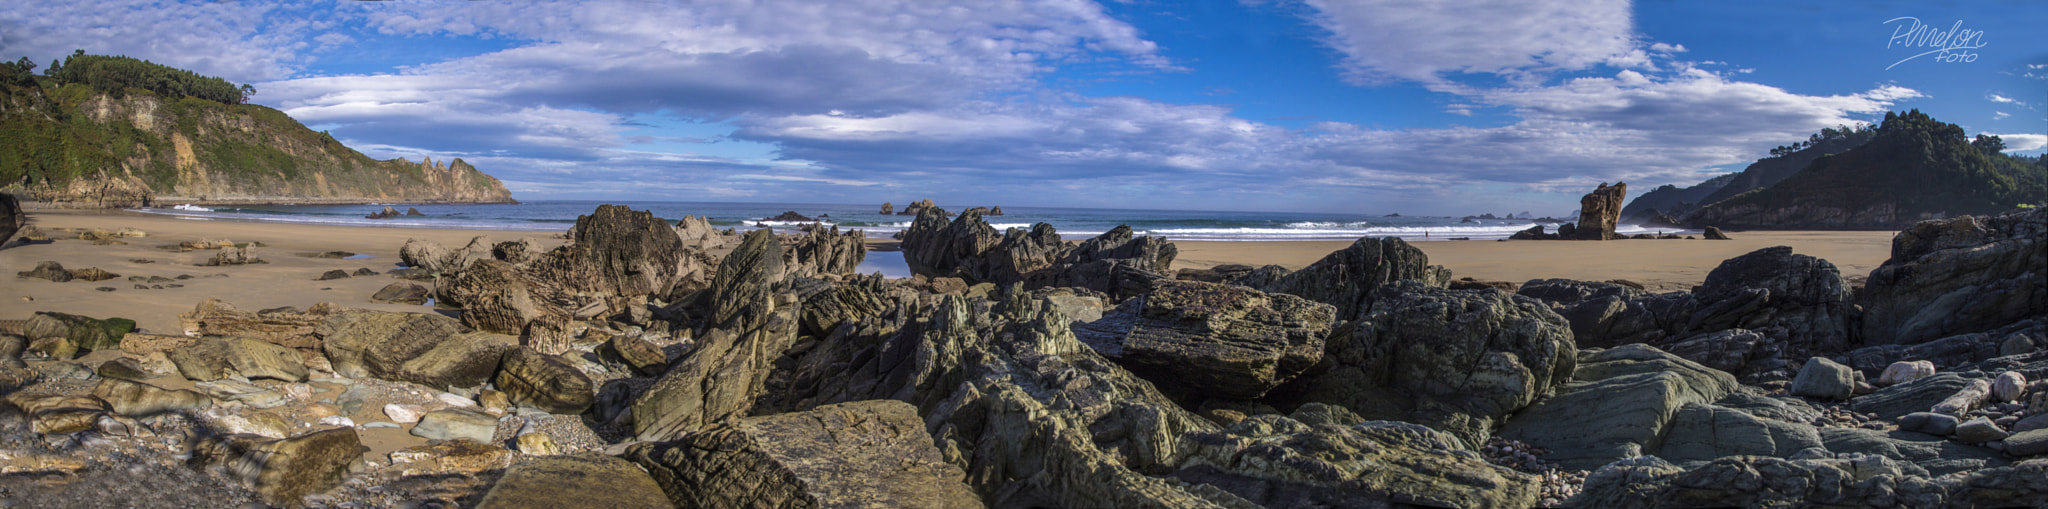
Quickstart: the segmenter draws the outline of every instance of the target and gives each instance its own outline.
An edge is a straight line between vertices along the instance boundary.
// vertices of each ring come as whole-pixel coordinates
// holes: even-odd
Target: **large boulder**
[[[352,464],[360,461],[365,450],[354,427],[344,427],[313,432],[286,439],[269,439],[255,435],[241,434],[218,436],[200,442],[193,451],[194,463],[220,465],[270,505],[296,507],[304,496],[324,492],[340,484]]]
[[[480,386],[494,375],[504,352],[518,346],[517,337],[477,332],[465,332],[457,320],[434,314],[403,313],[363,310],[353,310],[333,315],[315,329],[323,341],[322,347],[337,374],[353,378],[367,377],[416,383],[436,388]]]
[[[293,382],[305,381],[309,374],[303,354],[295,350],[258,340],[236,337],[204,337],[168,352],[168,357],[185,378],[196,381],[212,381],[235,375],[245,378],[267,378]]]
[[[1777,246],[1762,249],[1725,261],[1709,273],[1705,281],[1693,295],[1698,304],[1686,329],[1695,333],[1738,328],[1760,332],[1784,344],[1784,356],[1794,359],[1845,352],[1855,345],[1855,325],[1860,318],[1850,295],[1849,287],[1833,264],[1812,256],[1793,254],[1791,247]]]
[[[1323,358],[1324,344],[1334,320],[1334,307],[1285,294],[1270,294],[1239,286],[1189,281],[1163,281],[1153,291],[1133,299],[1097,320],[1075,329],[1078,336],[1096,350],[1174,395],[1242,400],[1255,399],[1313,366]]]
[[[1921,222],[1894,236],[1891,258],[1872,272],[1860,296],[1866,310],[1861,321],[1868,344],[1914,344],[1959,334],[1994,330],[2025,318],[2048,315],[2048,247],[2048,209],[2040,208],[1997,216],[1968,216]]]
[[[544,254],[532,262],[535,277],[566,292],[603,294],[617,298],[652,295],[667,296],[679,280],[701,270],[683,248],[682,237],[663,220],[646,211],[635,211],[621,205],[600,205],[592,214],[579,217],[570,234],[574,242]],[[614,305],[613,313],[627,311]]]
[[[666,442],[634,445],[624,455],[647,469],[673,502],[690,507],[825,507],[853,503],[869,507],[984,508],[980,497],[964,482],[965,472],[944,460],[913,406],[897,400],[873,400],[823,406],[808,411],[737,419]]]
[[[739,235],[730,229],[724,230],[718,230],[710,224],[708,217],[686,215],[676,223],[675,229],[686,245],[702,251],[707,251],[735,244],[739,241]]]
[[[241,310],[228,303],[209,297],[194,306],[194,310],[178,315],[184,330],[203,336],[233,336],[257,339],[284,347],[316,349],[320,346],[313,329],[342,308],[331,304],[318,304],[304,311],[291,308],[268,309],[254,312]]]
[[[1579,219],[1573,232],[1568,235],[1561,235],[1568,239],[1591,240],[1612,240],[1616,238],[1615,232],[1623,205],[1626,192],[1626,183],[1617,182],[1612,186],[1602,183],[1593,191],[1582,197]]]
[[[1263,291],[1290,294],[1335,306],[1339,320],[1355,320],[1373,304],[1378,288],[1404,280],[1416,280],[1432,286],[1443,286],[1449,279],[1449,272],[1441,267],[1428,265],[1427,254],[1398,238],[1363,237],[1346,248],[1334,252],[1301,270],[1288,273],[1261,287]]]
[[[451,278],[445,278],[437,287],[438,298],[442,302],[462,308],[461,319],[463,324],[477,329],[505,334],[521,334],[528,323],[548,317],[561,318],[567,313],[536,298],[517,267],[506,262],[493,259],[476,261]]]
[[[80,315],[55,312],[37,312],[22,325],[21,334],[29,341],[31,348],[61,359],[67,359],[92,351],[118,349],[124,336],[135,329],[135,322],[124,318],[97,319]]]
[[[1458,439],[1416,424],[1384,421],[1313,425],[1273,414],[1241,420],[1223,431],[1191,433],[1180,441],[1186,458],[1173,477],[1183,481],[1215,486],[1265,507],[1391,507],[1396,502],[1421,506],[1481,508],[1514,508],[1535,506],[1540,488],[1538,477],[1491,464],[1461,447]]]
[[[605,507],[621,509],[667,509],[681,505],[681,501],[672,503],[651,476],[633,463],[622,459],[603,456],[551,456],[528,457],[507,469],[476,506],[481,509],[545,509],[585,506],[601,500]]]
[[[529,348],[521,347],[506,351],[494,380],[498,390],[504,392],[513,403],[533,406],[551,413],[562,414],[580,414],[595,402],[595,389],[592,380],[581,371],[554,357],[536,352]]]
[[[1553,450],[1546,458],[1574,471],[1590,469],[1618,460],[1654,452],[1655,445],[1667,435],[1679,410],[1689,404],[1711,404],[1740,387],[1734,377],[1644,345],[1632,345],[1596,352],[1582,358],[1570,381],[1555,392],[1509,419],[1498,435]]]
[[[1413,422],[1452,433],[1473,448],[1483,443],[1502,418],[1530,404],[1573,377],[1577,350],[1565,320],[1534,299],[1491,290],[1450,290],[1402,280],[1376,290],[1371,311],[1327,342],[1328,371],[1303,377],[1275,392],[1285,399],[1342,405],[1369,419]]]
[[[122,415],[144,417],[172,411],[204,409],[212,405],[213,400],[204,394],[195,391],[179,389],[166,389],[138,382],[111,378],[105,378],[92,391],[93,396],[107,403],[114,412]]]

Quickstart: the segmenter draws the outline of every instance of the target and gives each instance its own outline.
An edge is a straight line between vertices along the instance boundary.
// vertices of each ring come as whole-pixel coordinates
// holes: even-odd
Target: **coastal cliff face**
[[[191,97],[168,98],[133,88],[118,94],[102,93],[78,84],[55,87],[0,86],[0,166],[0,186],[34,199],[81,206],[126,207],[165,203],[252,203],[275,202],[316,203],[400,202],[423,203],[501,203],[514,201],[501,182],[459,159],[448,161],[375,160],[345,146],[326,133],[312,131],[278,110],[256,105],[229,105]]]

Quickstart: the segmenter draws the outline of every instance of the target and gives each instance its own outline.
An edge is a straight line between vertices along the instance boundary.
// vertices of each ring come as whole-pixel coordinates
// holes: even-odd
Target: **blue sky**
[[[463,158],[505,181],[518,198],[870,203],[934,199],[938,203],[1458,215],[1499,210],[1567,211],[1598,182],[1627,181],[1636,193],[1666,183],[1689,184],[1742,165],[1826,126],[1879,119],[1886,110],[1920,109],[1976,133],[2001,134],[2018,153],[2039,154],[2048,137],[2048,40],[2038,36],[2048,3],[2024,1],[1394,1],[929,1],[925,0],[622,2],[161,2],[86,0],[11,4],[0,9],[0,57],[48,61],[74,50],[134,56],[256,85],[255,102],[280,109],[377,158]]]

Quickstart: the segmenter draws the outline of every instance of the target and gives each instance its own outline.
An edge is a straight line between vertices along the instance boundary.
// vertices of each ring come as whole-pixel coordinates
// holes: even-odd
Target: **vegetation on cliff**
[[[1622,210],[1623,221],[1646,221],[1658,214],[1681,217],[1700,208],[1742,193],[1771,186],[1789,177],[1822,156],[1840,153],[1862,145],[1875,137],[1876,126],[1861,124],[1856,126],[1843,125],[1824,129],[1804,141],[1773,148],[1770,157],[1759,160],[1737,173],[1723,174],[1696,185],[1684,188],[1668,185],[1662,186],[1640,196]]]
[[[345,146],[326,133],[310,130],[279,110],[240,102],[255,90],[223,80],[129,58],[78,54],[54,65],[42,76],[33,75],[31,61],[0,63],[0,188],[51,201],[92,202],[107,206],[141,206],[162,195],[208,201],[307,201],[512,202],[502,183],[458,159],[448,162],[378,161]]]
[[[2002,154],[2003,143],[1995,137],[1981,136],[1972,140],[1961,127],[1937,120],[1915,109],[1904,114],[1889,113],[1868,142],[1838,154],[1816,157],[1801,170],[1768,187],[1747,191],[1714,202],[1685,217],[1687,224],[1729,227],[1899,228],[1920,220],[1970,214],[1994,214],[2041,202],[2048,194],[2042,181],[2048,174],[2038,158]]]

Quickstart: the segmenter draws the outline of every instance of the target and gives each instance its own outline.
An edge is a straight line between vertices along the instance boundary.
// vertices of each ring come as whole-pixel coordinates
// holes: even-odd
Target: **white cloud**
[[[2002,111],[1993,111],[1993,120],[2001,120],[2007,118],[2011,116],[2010,114]]]
[[[12,2],[0,12],[0,56],[27,56],[40,65],[82,49],[91,54],[126,55],[245,83],[288,76],[304,63],[297,53],[308,44],[299,38],[312,32],[326,13],[305,5],[263,3],[124,0]]]
[[[1994,134],[2002,139],[2006,145],[2008,152],[2034,151],[2048,148],[2048,135],[2025,133],[2021,134]]]
[[[1511,75],[1520,73],[1584,69],[1598,64],[1645,65],[1648,57],[1637,47],[1628,0],[1544,1],[1511,0],[1465,0],[1430,2],[1391,0],[1305,0],[1318,11],[1309,19],[1329,33],[1328,42],[1345,56],[1341,66],[1346,78],[1356,83],[1370,83],[1392,78],[1431,83],[1450,73],[1485,73]]]

